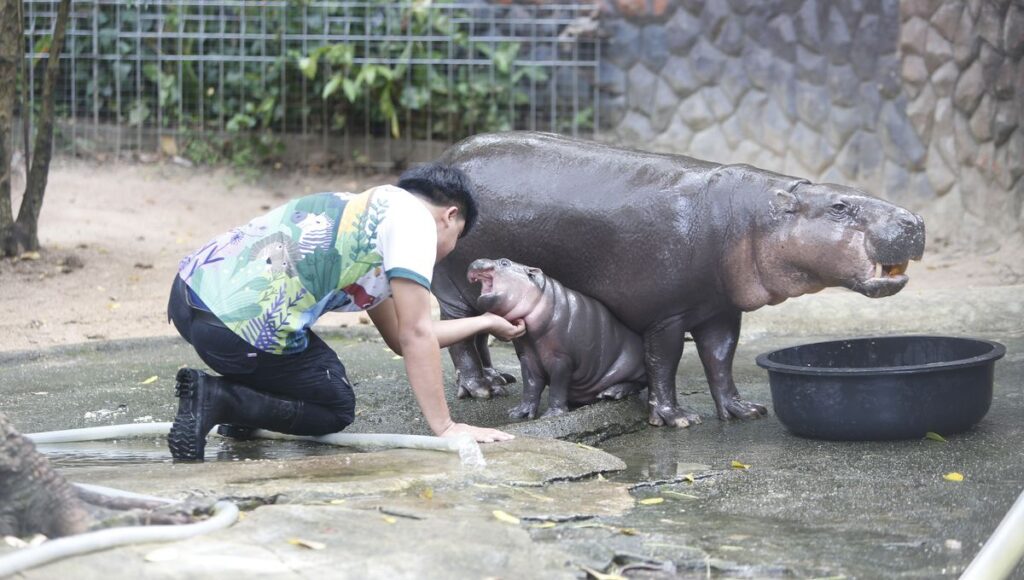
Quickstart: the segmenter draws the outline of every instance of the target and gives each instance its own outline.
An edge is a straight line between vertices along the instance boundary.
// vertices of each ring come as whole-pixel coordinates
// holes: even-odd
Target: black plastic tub
[[[768,371],[774,409],[779,419],[791,432],[804,437],[839,440],[885,440],[923,437],[929,431],[944,435],[965,431],[979,422],[989,409],[992,398],[994,362],[1005,355],[1005,346],[992,341],[938,336],[899,336],[835,341],[796,346],[758,355],[756,363]]]

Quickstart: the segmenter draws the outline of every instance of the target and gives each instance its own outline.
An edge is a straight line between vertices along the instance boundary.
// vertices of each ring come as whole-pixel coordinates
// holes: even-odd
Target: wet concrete
[[[955,577],[968,563],[1024,486],[1024,332],[983,297],[964,296],[939,326],[947,333],[980,336],[1003,341],[1009,354],[997,363],[994,406],[979,426],[944,443],[929,441],[849,443],[806,440],[790,435],[773,415],[750,423],[722,423],[712,417],[713,406],[694,349],[685,352],[679,375],[679,398],[705,415],[705,423],[686,430],[644,427],[644,403],[638,400],[599,404],[563,416],[505,427],[524,436],[511,443],[484,446],[486,470],[463,469],[454,454],[399,450],[369,453],[280,441],[232,442],[211,438],[205,464],[172,464],[159,439],[83,444],[54,457],[69,479],[208,503],[219,497],[248,498],[246,518],[227,531],[175,544],[128,547],[81,557],[31,571],[26,578],[104,577],[217,578],[262,574],[274,577],[420,577],[432,571],[452,578],[509,577],[582,577],[586,568],[648,578],[689,577]],[[169,421],[174,413],[173,374],[180,365],[198,363],[184,343],[164,339],[96,344],[0,356],[0,406],[24,432],[140,421]],[[402,364],[363,328],[330,339],[350,370],[358,397],[356,431],[427,433],[406,381]],[[735,374],[740,391],[752,399],[770,403],[766,373],[752,363],[757,353],[803,342],[864,332],[805,335],[821,328],[828,309],[816,311],[813,324],[765,335],[754,320],[737,356]],[[520,389],[514,384],[511,398],[488,401],[449,400],[456,420],[502,427]],[[927,331],[928,311],[903,305],[887,314],[904,325]],[[513,350],[499,343],[493,351],[498,368],[518,376]],[[310,550],[287,542],[295,537],[326,543],[325,550]],[[494,509],[520,517],[519,525],[496,520]],[[963,472],[963,483],[944,481],[943,473]],[[838,298],[851,309],[864,298]],[[731,468],[732,459],[751,466],[747,470]],[[853,314],[839,307],[839,323]],[[601,451],[571,441],[597,444]]]

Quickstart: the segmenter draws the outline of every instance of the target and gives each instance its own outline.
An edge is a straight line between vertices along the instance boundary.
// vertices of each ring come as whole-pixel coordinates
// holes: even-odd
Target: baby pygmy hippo
[[[513,342],[521,363],[524,385],[522,402],[508,412],[512,418],[536,418],[543,387],[550,385],[549,408],[543,416],[561,415],[573,407],[591,403],[601,398],[620,399],[647,386],[642,339],[616,319],[602,303],[565,287],[557,281],[544,275],[542,271],[503,258],[498,260],[480,259],[471,263],[466,276],[471,283],[480,282],[483,286],[476,306],[511,321],[521,319],[525,321],[527,333]]]

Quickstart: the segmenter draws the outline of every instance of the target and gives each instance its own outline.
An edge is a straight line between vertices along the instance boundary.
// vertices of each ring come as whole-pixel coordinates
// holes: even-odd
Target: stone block
[[[604,55],[611,63],[623,69],[628,69],[634,65],[640,57],[641,51],[640,28],[623,18],[611,19],[606,25],[609,32],[608,48]]]
[[[713,84],[717,79],[727,58],[706,40],[702,38],[696,44],[691,51],[689,55],[692,70],[696,78],[705,84]]]
[[[782,110],[774,99],[768,99],[762,110],[763,133],[761,142],[766,147],[780,156],[784,156],[788,148],[789,137],[792,126],[790,119]]]
[[[693,132],[698,132],[708,127],[715,121],[714,117],[703,96],[699,93],[695,93],[682,102],[679,107],[679,114]]]
[[[619,96],[605,97],[600,100],[600,104],[601,122],[604,127],[617,128],[625,116],[628,107],[627,98],[624,94]]]
[[[925,83],[928,79],[929,72],[925,64],[923,57],[915,54],[904,55],[902,66],[902,77],[904,81],[913,85],[919,86]]]
[[[900,36],[900,49],[905,54],[923,55],[926,51],[926,45],[928,33],[930,29],[929,23],[925,20],[914,16],[901,27]]]
[[[928,67],[929,71],[933,71],[944,64],[950,62],[953,58],[953,46],[951,42],[947,40],[934,28],[930,28],[926,36],[925,47],[925,60]]]
[[[970,130],[968,118],[961,114],[956,114],[954,117],[954,129],[953,134],[956,147],[956,163],[959,165],[971,165],[975,163],[976,155],[979,145],[973,137]]]
[[[733,162],[731,150],[723,134],[717,125],[713,125],[694,135],[690,145],[690,150],[693,156],[703,159],[721,163],[729,163]]]
[[[768,100],[768,97],[763,93],[756,90],[752,90],[745,95],[738,106],[735,117],[739,119],[739,126],[748,139],[759,144],[763,143],[764,126],[762,121],[763,115],[763,108]]]
[[[816,177],[822,173],[826,167],[832,163],[835,157],[835,151],[821,135],[802,123],[796,123],[791,134],[790,149],[803,166],[810,170],[810,174]]]
[[[684,97],[688,96],[702,86],[701,84],[692,73],[688,58],[683,57],[672,56],[661,71],[661,78],[667,82],[680,97]]]
[[[617,128],[617,133],[619,137],[631,145],[641,146],[652,141],[656,134],[651,127],[649,119],[644,115],[636,111],[631,110],[626,113],[624,118]]]
[[[882,55],[878,60],[876,78],[877,85],[882,96],[886,98],[894,98],[900,95],[902,91],[902,84],[900,76],[899,58],[896,54]]]
[[[777,73],[777,79],[770,88],[768,92],[778,104],[780,108],[791,121],[797,120],[797,111],[796,92],[797,82],[793,71],[794,67],[790,63],[778,62],[776,67]]]
[[[743,61],[748,77],[753,85],[758,88],[767,91],[774,81],[774,76],[773,72],[775,60],[771,53],[762,48],[754,48],[747,53]]]
[[[919,95],[908,103],[907,110],[907,114],[911,123],[924,142],[928,142],[930,139],[934,117],[936,102],[935,92],[930,85],[926,85]]]
[[[851,45],[850,62],[855,73],[863,81],[867,81],[876,77],[880,53],[887,48],[882,41],[878,15],[864,14],[861,19],[853,41]]]
[[[955,41],[961,15],[964,10],[964,5],[959,2],[942,2],[938,4],[938,8],[933,14],[930,19],[931,26],[936,30],[947,40],[951,42]]]
[[[880,176],[883,161],[882,148],[874,134],[864,131],[857,131],[848,141],[838,154],[835,166],[849,179],[856,180],[860,183],[868,182]]]
[[[926,151],[916,131],[904,112],[904,101],[888,101],[883,105],[880,117],[880,137],[886,153],[887,158],[906,168],[913,170],[922,169],[926,155]]]
[[[719,123],[731,115],[735,109],[732,101],[724,91],[719,86],[713,86],[704,90],[700,93],[706,100],[710,111],[713,116]]]
[[[642,60],[651,71],[660,71],[668,59],[670,55],[666,39],[666,28],[660,24],[650,24],[642,28],[641,38],[642,50],[641,56]]]
[[[954,104],[958,110],[968,115],[972,114],[979,102],[985,88],[982,71],[982,66],[980,61],[975,61],[968,69],[961,74],[956,83],[953,96]]]
[[[1001,146],[1008,140],[1010,136],[1020,123],[1020,117],[1024,115],[1024,111],[1019,111],[1011,100],[1001,100],[995,106],[995,112],[992,125],[993,140],[997,146]],[[1024,164],[1024,158],[1019,162]]]
[[[733,12],[739,15],[743,15],[748,13],[755,7],[762,3],[758,0],[729,0],[729,4]]]
[[[702,5],[702,7],[699,11],[702,29],[704,31],[713,31],[718,30],[724,25],[725,21],[734,17],[727,2],[719,1],[709,2],[706,0],[691,0]]]
[[[795,61],[796,34],[792,18],[786,14],[778,14],[767,23],[762,40],[765,46],[777,57],[789,62]]]
[[[878,121],[883,102],[878,86],[874,83],[867,82],[861,84],[858,88],[855,106],[862,121],[865,127],[873,129]]]
[[[1022,178],[1024,178],[1024,128],[1019,127],[1013,132],[1005,146],[1007,153],[1007,166],[1011,174],[1013,181],[1019,185]]]
[[[667,129],[658,136],[655,141],[663,150],[681,153],[686,153],[688,150],[693,137],[693,132],[678,112],[673,117]]]
[[[1024,57],[1024,6],[1019,3],[1013,3],[1009,8],[1003,24],[1003,43],[1004,51],[1009,58],[1016,61]]]
[[[982,98],[978,106],[970,118],[969,125],[970,130],[976,141],[981,142],[985,142],[993,139],[993,126],[995,115],[995,107],[994,98],[990,95],[986,94]]]
[[[741,121],[739,115],[732,115],[723,121],[720,125],[724,137],[731,150],[736,150],[744,140],[744,133]]]
[[[981,6],[980,14],[975,25],[975,32],[986,42],[993,47],[1001,52],[1003,51],[1003,21],[1000,3],[994,2],[984,2]]]
[[[824,88],[805,84],[799,84],[796,91],[797,115],[803,122],[812,127],[822,127],[829,117],[830,100],[828,90]]]
[[[797,75],[800,80],[822,86],[827,82],[827,75],[828,63],[824,55],[815,52],[801,45],[796,47],[796,53]]]
[[[652,17],[661,20],[671,15],[674,11],[677,5],[677,3],[670,0],[651,0],[650,12]]]
[[[841,148],[855,132],[863,127],[863,123],[857,113],[856,109],[852,107],[846,107],[836,106],[834,102],[830,108],[829,121],[825,126],[824,134],[829,143],[836,148]]]
[[[959,67],[966,67],[969,62],[975,58],[980,43],[980,39],[976,34],[974,28],[975,20],[970,11],[966,9],[962,11],[958,25],[956,37],[953,43],[954,48],[953,51],[954,60]]]
[[[938,5],[934,0],[902,0],[900,3],[900,12],[904,17],[915,16],[928,20]]]
[[[638,18],[647,14],[647,4],[646,0],[615,0],[617,10],[620,15],[629,18]]]
[[[850,45],[852,38],[848,27],[845,20],[836,5],[832,4],[829,9],[824,38],[824,45],[826,49],[831,63],[835,65],[842,65],[848,62]]]
[[[686,56],[703,32],[700,20],[685,10],[677,10],[673,16],[665,25],[665,36],[667,47],[673,55]]]
[[[813,0],[804,2],[794,17],[793,22],[798,42],[805,47],[815,51],[820,50],[822,39],[821,31],[826,28],[826,18],[825,11],[828,5],[822,6],[822,3]]]
[[[879,193],[887,199],[897,203],[908,197],[910,186],[910,173],[903,167],[898,164],[889,162],[884,165],[883,176],[883,190]]]
[[[615,96],[625,94],[627,86],[627,76],[624,71],[607,61],[602,61],[599,66],[598,74],[599,78],[599,87],[605,94]]]
[[[1017,72],[1017,68],[1011,59],[1007,58],[1002,60],[998,74],[995,81],[994,92],[995,96],[1000,99],[1012,99],[1014,91],[1014,83],[1016,79]]]
[[[841,66],[833,66],[828,68],[828,86],[831,97],[834,104],[845,107],[853,106],[857,103],[859,83],[859,80],[848,64]]]
[[[931,76],[931,85],[935,88],[937,96],[947,96],[952,95],[953,89],[957,80],[960,75],[960,70],[954,62],[948,61],[933,72]]]
[[[738,19],[733,18],[726,20],[722,27],[718,30],[713,39],[714,45],[725,54],[732,56],[738,56],[742,53],[745,39],[746,39],[743,28]]]
[[[654,105],[655,92],[657,87],[658,77],[644,66],[642,63],[638,63],[629,70],[628,77],[628,101],[630,110],[647,112],[651,111]]]
[[[658,79],[653,109],[650,113],[651,126],[654,131],[659,133],[665,130],[679,106],[680,100],[671,87],[662,79]]]
[[[731,58],[726,61],[721,77],[718,83],[728,96],[734,105],[738,103],[743,96],[750,88],[750,82],[748,78],[741,59]]]

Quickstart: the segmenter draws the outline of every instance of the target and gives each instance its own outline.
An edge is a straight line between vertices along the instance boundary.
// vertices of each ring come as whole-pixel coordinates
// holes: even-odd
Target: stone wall
[[[729,163],[745,163],[810,179],[854,185],[925,214],[931,244],[949,244],[984,251],[1021,242],[1024,210],[1024,1],[1008,0],[602,0],[602,26],[607,35],[601,74],[603,123],[608,137],[620,143]]]

